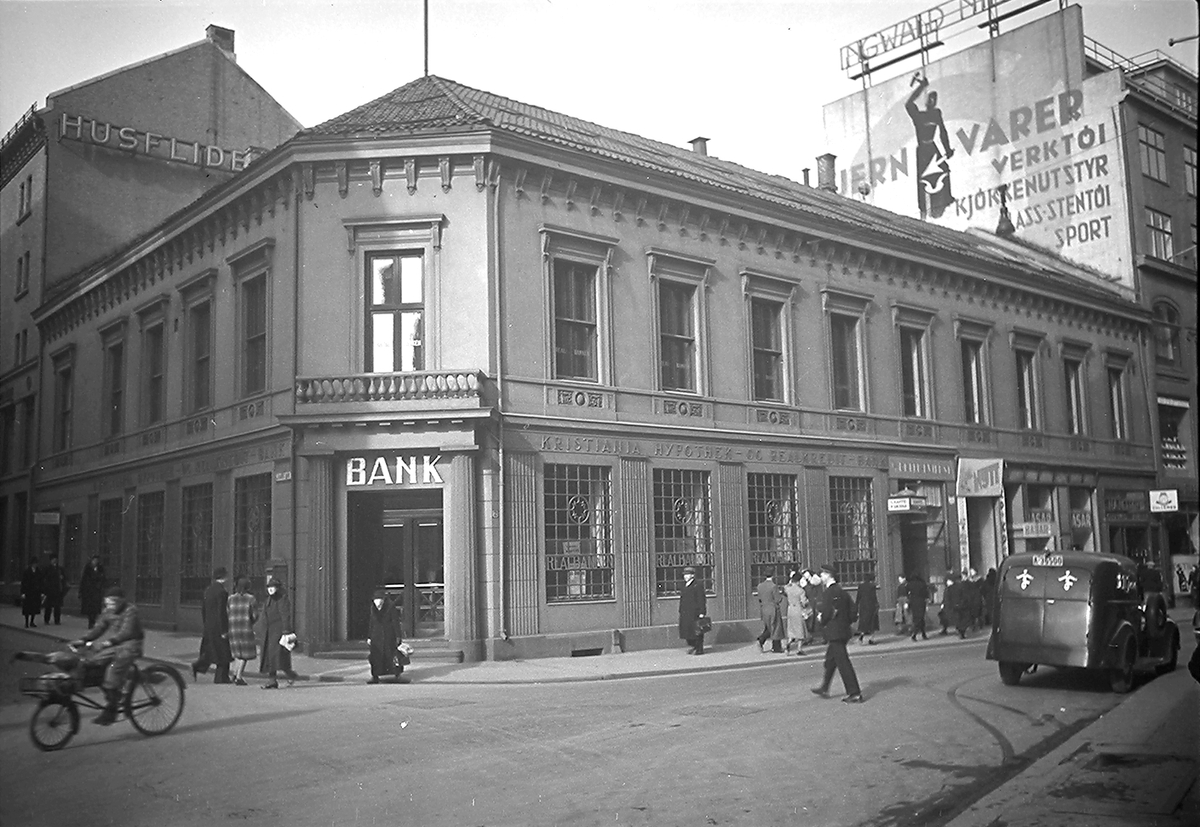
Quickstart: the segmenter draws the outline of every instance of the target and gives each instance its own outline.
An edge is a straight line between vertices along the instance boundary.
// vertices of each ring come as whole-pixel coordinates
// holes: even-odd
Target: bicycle
[[[29,733],[34,745],[41,751],[54,751],[63,748],[80,729],[80,706],[97,711],[105,709],[104,702],[95,698],[87,692],[102,685],[106,663],[91,663],[73,646],[64,651],[46,653],[22,651],[15,654],[12,659],[36,662],[54,666],[55,670],[35,677],[21,678],[18,686],[22,694],[39,699],[39,703],[30,720]],[[146,736],[161,735],[171,730],[180,718],[184,707],[185,682],[180,673],[171,665],[157,660],[144,665],[132,664],[122,692],[119,713],[127,717],[136,730]]]

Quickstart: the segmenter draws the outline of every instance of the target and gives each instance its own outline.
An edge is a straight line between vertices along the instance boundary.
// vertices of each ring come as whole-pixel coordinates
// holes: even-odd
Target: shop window
[[[802,567],[797,479],[795,475],[751,473],[747,478],[748,506],[748,522],[751,557],[751,590],[767,576],[774,576],[776,584],[785,585],[791,571]]]
[[[1071,487],[1068,491],[1068,497],[1070,512],[1070,548],[1074,550],[1095,551],[1093,505],[1094,493],[1093,488]]]
[[[255,589],[261,588],[265,582],[267,564],[271,557],[272,519],[272,476],[270,472],[256,475],[238,478],[235,483],[233,575],[249,577]]]
[[[1067,426],[1067,433],[1073,435],[1081,435],[1086,433],[1086,412],[1084,384],[1084,364],[1081,360],[1067,357],[1063,361],[1065,387]]]
[[[871,478],[831,476],[829,480],[830,527],[831,537],[830,551],[837,570],[838,579],[845,585],[853,585],[863,582],[867,574],[874,575],[876,563],[873,482]]]
[[[683,569],[688,566],[695,566],[697,578],[709,593],[713,593],[713,561],[710,487],[709,474],[703,470],[655,469],[653,473],[653,492],[656,592],[658,596],[679,595],[683,585]]]
[[[609,467],[546,464],[544,471],[546,551],[546,593],[548,602],[565,602],[614,598],[614,563],[612,551],[612,501]]]
[[[198,604],[202,602],[203,594],[210,580],[213,567],[213,487],[211,482],[182,488],[181,519],[181,545],[180,602],[186,604]]]
[[[1149,255],[1163,260],[1170,261],[1174,258],[1172,224],[1171,216],[1147,206],[1145,212],[1149,243]]]
[[[596,381],[598,377],[597,303],[596,299],[598,266],[561,259],[553,261],[554,377],[558,379],[574,379]]]
[[[138,531],[135,586],[135,602],[148,604],[161,604],[163,593],[163,536],[165,496],[163,492],[149,492],[138,495]]]
[[[67,451],[71,446],[73,434],[74,374],[74,350],[72,346],[52,357],[54,381],[54,391],[52,445],[55,452]],[[32,423],[27,423],[25,427],[30,428]]]
[[[1165,139],[1164,134],[1143,124],[1138,124],[1138,131],[1141,170],[1144,175],[1160,182],[1167,183]]]
[[[1190,466],[1189,456],[1190,451],[1186,435],[1191,432],[1187,425],[1190,415],[1190,406],[1186,400],[1160,396],[1158,400],[1158,413],[1160,440],[1160,458],[1164,468],[1173,472],[1186,473]]]
[[[110,582],[118,585],[122,582],[123,564],[123,528],[124,500],[120,497],[99,501],[97,535],[97,552]]]
[[[1155,303],[1153,307],[1154,321],[1154,338],[1156,362],[1163,366],[1177,366],[1181,360],[1180,344],[1181,340],[1181,325],[1179,312],[1174,305],[1165,301],[1160,301]]]
[[[366,370],[373,373],[410,372],[423,370],[425,366],[424,325],[424,257],[419,251],[402,253],[370,254],[367,259],[368,287]]]

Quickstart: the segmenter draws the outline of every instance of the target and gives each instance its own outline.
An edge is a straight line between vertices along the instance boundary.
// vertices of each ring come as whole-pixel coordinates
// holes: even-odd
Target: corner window
[[[547,602],[564,602],[614,598],[614,562],[612,550],[612,500],[609,468],[600,466],[548,465],[544,469],[544,507],[546,539],[545,565]]]
[[[424,370],[424,261],[422,253],[405,253],[368,254],[367,265],[368,277],[366,335],[366,371],[374,373],[410,372]]]
[[[1141,168],[1143,175],[1164,183],[1167,181],[1165,139],[1164,134],[1143,124],[1138,124],[1138,133]]]
[[[1171,261],[1174,257],[1171,216],[1146,206],[1145,210],[1149,244],[1148,254],[1163,260]]]
[[[679,595],[683,585],[683,569],[688,566],[695,566],[697,579],[712,594],[714,554],[712,544],[710,484],[708,472],[682,469],[653,469],[654,554],[656,594],[660,596]]]

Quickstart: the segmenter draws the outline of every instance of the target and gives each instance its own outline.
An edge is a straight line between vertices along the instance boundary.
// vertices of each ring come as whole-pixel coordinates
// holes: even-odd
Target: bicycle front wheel
[[[80,716],[76,706],[72,701],[54,700],[43,700],[36,709],[30,721],[29,731],[32,741],[39,750],[50,751],[61,749],[79,730]]]
[[[139,670],[125,697],[124,710],[134,727],[144,735],[151,736],[166,733],[176,724],[183,711],[185,686],[182,676],[174,668],[164,664],[152,664]]]

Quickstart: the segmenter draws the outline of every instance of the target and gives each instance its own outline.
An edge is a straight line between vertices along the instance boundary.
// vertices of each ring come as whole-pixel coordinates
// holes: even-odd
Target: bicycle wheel
[[[62,748],[79,730],[80,716],[76,706],[72,701],[56,700],[43,700],[38,706],[31,719],[29,729],[32,741],[39,750],[50,751]]]
[[[124,710],[134,727],[144,735],[151,736],[165,733],[175,726],[183,711],[185,684],[177,670],[165,664],[151,664],[138,671],[125,697]]]

